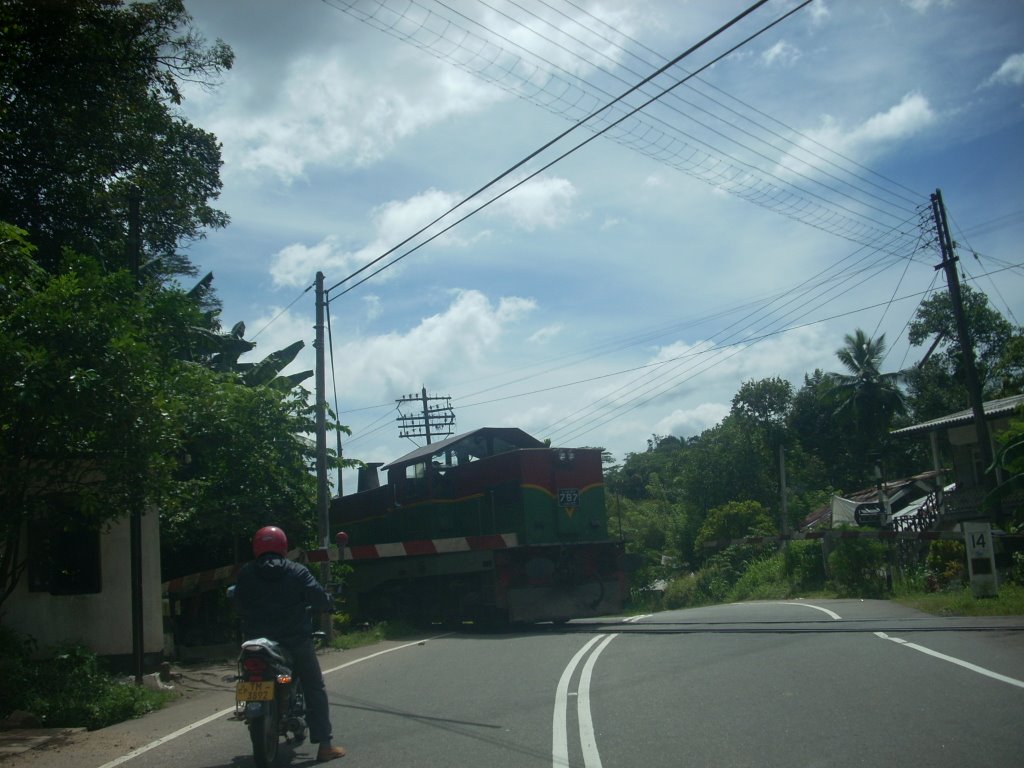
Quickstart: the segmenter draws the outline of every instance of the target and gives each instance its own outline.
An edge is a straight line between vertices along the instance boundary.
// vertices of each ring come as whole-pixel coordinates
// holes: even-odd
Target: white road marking
[[[556,691],[552,725],[552,764],[554,768],[565,768],[570,765],[568,751],[567,706],[569,698],[575,695],[577,699],[577,715],[581,747],[587,768],[601,768],[601,761],[597,747],[590,707],[590,685],[594,666],[598,657],[604,649],[618,634],[603,636],[599,635],[588,641],[573,657],[562,673]],[[599,641],[600,643],[587,660],[582,671],[577,692],[571,694],[568,689],[575,671],[582,660]]]
[[[597,746],[590,708],[590,686],[593,669],[597,659],[604,649],[619,634],[611,634],[604,639],[589,656],[581,674],[577,704],[578,723],[580,734],[580,741],[586,768],[603,768]]]
[[[100,768],[114,768],[139,756],[161,745],[179,737],[210,722],[234,713],[236,708],[232,706],[204,718],[102,765]],[[372,654],[323,671],[325,676],[341,669],[396,651],[424,644],[430,640],[438,639],[449,635],[443,635],[414,642],[380,651]]]
[[[554,768],[562,768],[570,765],[568,758],[567,718],[567,701],[569,696],[568,689],[573,674],[580,661],[590,649],[594,645],[601,640],[601,636],[595,636],[584,645],[573,657],[562,673],[556,691],[553,719],[552,754]]]
[[[804,606],[810,608],[820,611],[828,615],[835,620],[842,620],[842,617],[836,613],[824,607],[801,601],[776,601],[775,604]]]
[[[1024,688],[1024,681],[1003,675],[971,663],[930,649],[903,639],[889,636],[882,631],[873,633],[878,637],[957,665],[974,672],[1017,687]]]

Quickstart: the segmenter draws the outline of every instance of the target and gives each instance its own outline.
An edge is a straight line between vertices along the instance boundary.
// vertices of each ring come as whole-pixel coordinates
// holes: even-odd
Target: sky
[[[314,368],[315,274],[324,273],[329,327],[327,399],[353,433],[342,441],[345,458],[387,463],[424,443],[399,436],[398,416],[417,414],[418,404],[395,402],[411,395],[450,398],[458,433],[486,426],[513,426],[563,447],[601,446],[619,462],[657,435],[694,436],[722,421],[742,383],[779,376],[798,389],[813,370],[841,370],[835,353],[858,328],[888,343],[885,372],[910,367],[926,350],[908,345],[906,328],[920,302],[945,288],[929,198],[940,190],[960,259],[961,278],[1015,324],[1024,322],[1024,7],[1021,0],[815,0],[773,0],[741,17],[754,0],[288,0],[185,0],[198,32],[231,45],[236,63],[213,88],[189,85],[180,113],[223,143],[221,208],[232,221],[185,251],[202,273],[212,270],[226,329],[243,320],[258,359],[301,338],[307,345],[288,372]],[[354,474],[344,473],[343,492],[355,490]]]

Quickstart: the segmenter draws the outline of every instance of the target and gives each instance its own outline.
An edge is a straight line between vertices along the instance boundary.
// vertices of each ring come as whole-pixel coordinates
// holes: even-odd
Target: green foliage
[[[104,669],[96,656],[82,646],[72,645],[58,649],[46,657],[34,657],[34,643],[28,638],[20,636],[8,629],[0,629],[0,648],[3,652],[0,670],[5,673],[0,681],[0,717],[16,710],[28,711],[40,719],[44,727],[84,727],[93,730],[142,715],[159,708],[171,698],[171,694],[151,690],[118,680]]]
[[[769,556],[756,559],[749,563],[730,590],[728,596],[730,602],[749,600],[760,600],[783,599],[793,594],[787,575],[787,560],[781,552]]]
[[[156,289],[139,289],[125,272],[104,274],[95,262],[65,251],[54,273],[40,271],[22,232],[6,226],[0,233],[0,282],[9,300],[0,300],[0,495],[0,601],[18,579],[24,560],[17,547],[25,520],[46,508],[50,501],[74,493],[91,522],[99,526],[128,513],[143,487],[158,496],[170,480],[177,444],[174,425],[167,415],[173,408],[165,338],[153,324]]]
[[[938,615],[975,616],[1017,616],[1024,615],[1024,586],[1005,584],[1000,586],[998,595],[994,597],[975,598],[970,587],[963,587],[940,592],[899,596],[899,602],[919,610]]]
[[[963,542],[952,540],[939,540],[930,542],[926,559],[927,581],[930,590],[934,591],[960,587],[966,578],[966,550]]]
[[[888,442],[888,431],[895,418],[906,412],[906,400],[900,387],[907,375],[903,372],[881,373],[881,366],[885,358],[886,346],[884,333],[876,339],[869,338],[860,328],[853,335],[847,334],[844,338],[846,344],[835,353],[847,372],[829,374],[830,386],[823,391],[833,408],[836,421],[846,429],[846,438],[852,445],[852,455],[860,458],[861,479],[867,479],[872,463],[871,457],[885,452]]]
[[[697,577],[691,574],[687,574],[671,580],[666,587],[662,601],[664,609],[673,610],[696,606],[704,603],[704,597],[699,590]]]
[[[784,551],[784,572],[795,593],[818,590],[824,587],[826,582],[825,566],[820,541],[793,541],[788,543]]]
[[[228,217],[208,204],[220,194],[220,148],[214,136],[189,124],[174,107],[183,100],[179,82],[211,84],[234,61],[230,48],[220,41],[208,46],[192,28],[182,0],[157,0],[145,3],[80,0],[54,3],[31,0],[5,0],[0,9],[0,91],[4,108],[0,112],[0,145],[11,149],[0,153],[0,218],[28,229],[47,270],[55,267],[65,246],[99,261],[112,271],[126,266],[129,189],[141,191],[141,248],[153,276],[190,274],[195,270],[185,257],[174,254],[179,242],[201,237],[204,229],[225,226]]]
[[[880,596],[885,588],[884,570],[885,566],[885,546],[881,542],[862,538],[833,540],[833,550],[828,557],[828,565],[831,582],[841,596],[874,597]]]
[[[777,528],[762,505],[754,501],[733,501],[711,510],[708,514],[697,535],[696,546],[703,547],[706,542],[723,539],[737,539],[749,536],[769,536],[777,534]]]
[[[168,578],[249,557],[247,542],[255,530],[265,524],[279,524],[297,546],[315,537],[316,483],[312,470],[314,458],[311,445],[300,436],[314,430],[314,413],[301,392],[284,392],[271,387],[248,387],[232,374],[221,374],[196,366],[186,366],[176,380],[182,447],[190,460],[180,470],[172,492],[160,500],[162,543]]]
[[[951,300],[947,292],[938,292],[920,304],[908,330],[908,339],[913,346],[930,345],[937,341],[937,345],[925,364],[912,370],[908,379],[908,401],[916,421],[932,419],[962,409],[970,402],[965,383],[963,356]],[[960,289],[964,316],[970,329],[971,340],[974,348],[975,365],[985,398],[1019,393],[1019,389],[1006,391],[1004,382],[1011,385],[1020,369],[1020,361],[1007,354],[1012,340],[1021,333],[991,307],[985,294],[964,284]]]
[[[400,621],[382,622],[373,625],[363,625],[355,628],[345,623],[331,640],[331,648],[346,650],[371,645],[384,640],[397,640],[419,636],[421,629],[406,624]]]

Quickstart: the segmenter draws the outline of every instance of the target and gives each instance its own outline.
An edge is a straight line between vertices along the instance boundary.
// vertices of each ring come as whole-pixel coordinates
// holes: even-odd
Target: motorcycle
[[[302,745],[306,737],[305,704],[301,681],[293,675],[290,655],[280,644],[266,638],[257,638],[243,641],[238,661],[238,671],[236,687],[236,717],[246,724],[250,734],[255,762],[258,768],[269,768],[276,760],[281,737],[294,746]],[[325,633],[317,631],[314,636],[323,637]]]
[[[301,680],[292,673],[293,661],[288,651],[279,643],[264,637],[246,640],[241,644],[236,681],[236,718],[245,723],[249,731],[256,768],[269,768],[275,763],[282,736],[291,746],[298,746],[305,742],[307,731],[305,701]],[[347,533],[341,532],[335,536],[339,549],[342,553],[348,541]],[[328,634],[322,631],[316,631],[311,634],[316,644],[320,647]],[[235,585],[227,588],[229,602],[233,602]],[[337,597],[342,592],[339,584],[330,591]]]

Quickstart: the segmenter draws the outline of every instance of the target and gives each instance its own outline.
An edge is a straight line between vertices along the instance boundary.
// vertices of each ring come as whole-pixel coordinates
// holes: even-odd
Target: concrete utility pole
[[[973,346],[963,309],[962,298],[956,264],[958,260],[950,234],[941,192],[938,188],[931,198],[932,210],[943,261],[936,269],[944,268],[952,309],[955,317],[958,339],[961,348],[967,389],[974,420],[983,467],[986,471],[992,464],[993,455],[988,426],[984,413],[981,387],[976,368]],[[986,491],[995,490],[995,478],[986,472],[981,480]]]
[[[324,274],[318,271],[315,282],[316,302],[315,347],[316,352],[315,373],[315,411],[318,535],[320,548],[326,550],[329,544],[329,487],[327,467],[326,418],[325,349],[324,319],[325,309]],[[321,582],[326,586],[330,579],[330,561],[324,561],[321,565]],[[328,620],[328,626],[323,630],[330,633]]]
[[[427,444],[431,444],[433,436],[438,435],[449,436],[453,434],[455,419],[450,396],[428,396],[424,386],[419,395],[411,394],[395,401],[399,405],[419,401],[422,408],[421,414],[409,415],[400,415],[397,420],[401,426],[399,437],[424,437]],[[430,401],[445,401],[445,405],[435,406],[430,405]]]
[[[131,492],[130,503],[130,560],[133,669],[135,682],[140,685],[143,683],[144,661],[144,625],[145,621],[143,591],[142,534],[142,509],[144,502],[141,483],[136,482]],[[140,279],[141,259],[141,233],[140,192],[138,187],[132,186],[129,191],[127,259],[130,271],[137,285]]]

